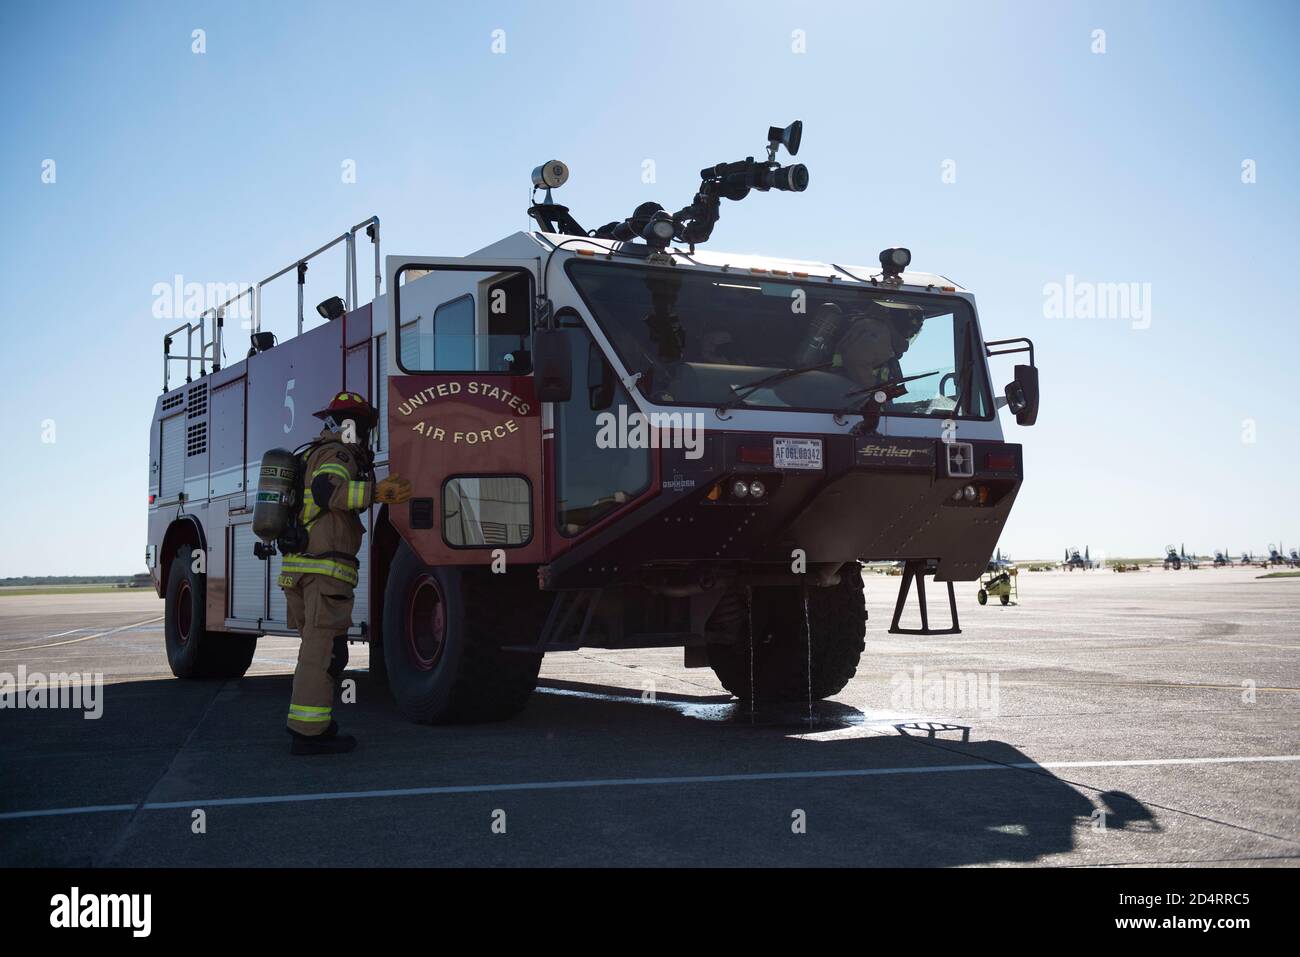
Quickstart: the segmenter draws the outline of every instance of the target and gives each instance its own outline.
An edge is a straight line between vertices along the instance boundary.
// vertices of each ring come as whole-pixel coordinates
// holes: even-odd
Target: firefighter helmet
[[[317,418],[324,419],[331,416],[335,421],[342,421],[347,418],[351,418],[371,424],[377,422],[378,416],[376,411],[363,396],[357,393],[344,391],[337,394],[326,408],[314,413]]]

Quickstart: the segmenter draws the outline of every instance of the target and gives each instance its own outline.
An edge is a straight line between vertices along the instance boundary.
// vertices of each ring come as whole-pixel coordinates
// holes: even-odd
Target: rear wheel
[[[389,685],[399,709],[412,720],[423,723],[483,722],[508,718],[521,711],[535,687],[542,655],[501,650],[503,644],[528,644],[538,638],[551,597],[539,591],[534,578],[526,573],[497,575],[478,569],[426,566],[408,545],[401,543],[391,568],[384,597],[383,656]]]
[[[165,596],[165,618],[164,633],[168,661],[174,676],[187,679],[224,679],[241,677],[249,667],[256,649],[257,637],[206,631],[206,576],[193,570],[194,549],[189,545],[180,547],[171,565]]]
[[[988,598],[988,592],[982,588],[977,592],[977,600],[980,605],[986,605]]]
[[[1009,605],[1010,599],[1008,595],[1000,595],[1000,601],[1003,606]]]
[[[809,695],[820,700],[838,693],[855,674],[864,646],[866,616],[861,573],[855,562],[843,568],[839,584],[828,587],[807,587],[807,627],[804,620],[804,588],[796,586],[751,588],[752,607],[748,606],[744,589],[737,589],[725,596],[709,625],[716,628],[720,616],[725,616],[735,635],[734,642],[708,644],[709,663],[722,685],[737,698],[764,703],[805,700]],[[751,620],[754,640],[750,641]]]

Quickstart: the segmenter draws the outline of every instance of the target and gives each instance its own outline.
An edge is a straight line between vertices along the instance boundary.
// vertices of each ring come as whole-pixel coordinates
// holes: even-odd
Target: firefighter
[[[373,483],[369,437],[378,415],[362,395],[342,391],[317,415],[325,424],[318,441],[307,451],[301,521],[308,531],[307,549],[301,553],[284,555],[279,583],[286,595],[289,627],[300,630],[301,642],[287,721],[293,755],[344,753],[355,748],[356,738],[340,734],[331,712],[335,691],[348,660],[347,638],[358,575],[358,554],[364,530],[359,515],[375,501],[397,504],[410,498],[410,482],[392,475],[377,484]]]
[[[903,374],[900,364],[901,358],[921,329],[922,318],[910,316],[899,319],[887,319],[872,315],[860,314],[855,317],[838,344],[836,360],[855,382],[867,387],[901,378]]]

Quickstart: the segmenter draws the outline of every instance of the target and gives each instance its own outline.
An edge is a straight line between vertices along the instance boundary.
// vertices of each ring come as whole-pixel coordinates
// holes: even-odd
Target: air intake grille
[[[208,396],[208,387],[206,383],[190,388],[188,395],[187,418],[192,419],[204,416],[207,412]]]
[[[183,391],[178,391],[163,400],[162,407],[162,411],[167,411],[175,408],[181,405],[184,400],[185,395]]]
[[[207,451],[207,422],[199,422],[188,425],[186,433],[186,451],[187,457],[203,454]]]

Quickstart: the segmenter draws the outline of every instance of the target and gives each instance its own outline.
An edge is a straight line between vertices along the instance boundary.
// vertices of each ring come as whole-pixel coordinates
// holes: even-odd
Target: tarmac
[[[706,669],[685,669],[680,649],[563,652],[546,657],[538,690],[518,719],[486,725],[429,727],[410,724],[396,711],[383,684],[368,674],[365,645],[353,645],[350,671],[356,701],[340,705],[341,723],[362,742],[352,755],[291,759],[283,727],[297,640],[264,637],[247,677],[223,683],[173,679],[162,646],[162,602],[148,592],[0,597],[0,690],[39,683],[43,674],[82,675],[82,707],[16,708],[12,693],[0,713],[0,865],[317,866],[1111,866],[1150,865],[1297,866],[1300,854],[1300,578],[1258,580],[1259,568],[1181,570],[1020,572],[1020,605],[976,605],[974,582],[957,585],[962,634],[924,637],[886,633],[899,578],[867,573],[868,641],[856,679],[830,701],[776,708],[740,706]]]

